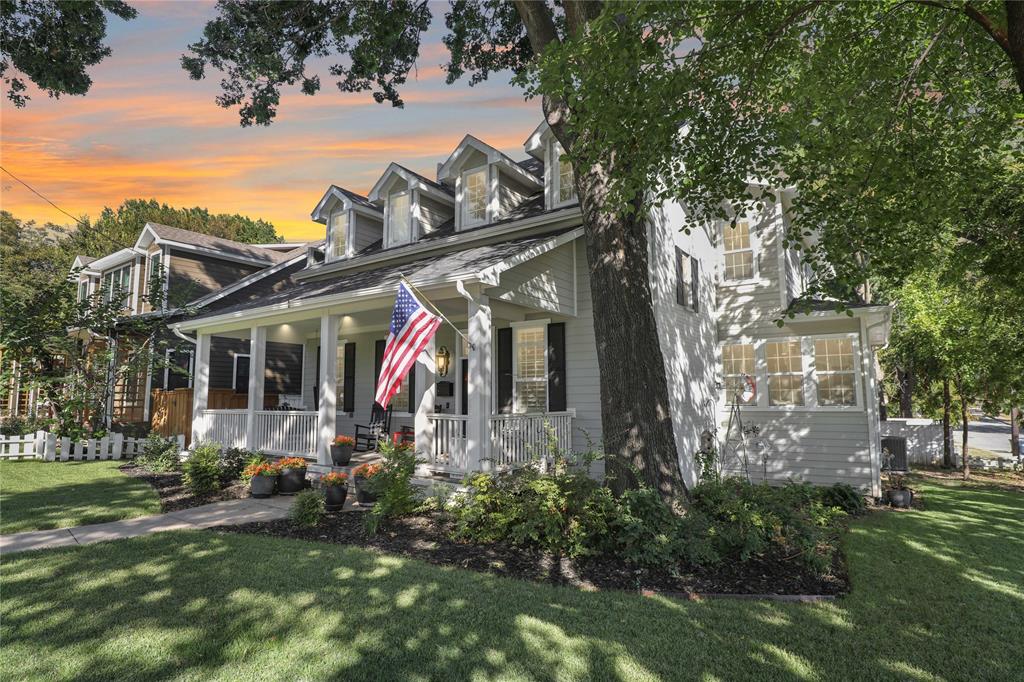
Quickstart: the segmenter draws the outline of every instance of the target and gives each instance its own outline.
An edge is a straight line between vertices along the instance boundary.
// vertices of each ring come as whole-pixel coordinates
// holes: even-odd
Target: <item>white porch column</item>
[[[193,410],[191,443],[194,445],[204,439],[206,434],[206,428],[204,412],[207,408],[208,402],[209,376],[209,366],[211,335],[197,332],[193,378]]]
[[[416,396],[409,396],[416,406],[414,425],[416,453],[429,455],[433,452],[434,442],[433,427],[429,417],[434,412],[436,391],[435,378],[435,371],[428,367],[418,358],[414,366]],[[432,337],[422,352],[421,357],[425,354],[432,365],[435,357],[435,337]]]
[[[246,447],[250,450],[258,450],[262,444],[257,443],[256,422],[256,412],[263,409],[264,396],[265,374],[266,327],[253,326],[250,331],[250,357],[247,416]]]
[[[336,435],[337,382],[337,352],[340,316],[323,314],[320,320],[320,356],[319,401],[317,425],[317,464],[331,465],[330,447]]]
[[[488,296],[480,295],[468,303],[468,335],[471,344],[468,361],[467,440],[468,462],[470,471],[487,470],[490,464],[490,436],[489,419],[491,414],[492,374],[492,325],[491,310]]]

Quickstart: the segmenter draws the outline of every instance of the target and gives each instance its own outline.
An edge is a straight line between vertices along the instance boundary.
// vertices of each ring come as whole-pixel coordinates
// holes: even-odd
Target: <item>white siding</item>
[[[524,201],[536,191],[531,188],[526,186],[513,178],[507,173],[499,172],[498,177],[498,187],[497,210],[496,220],[500,220],[510,211]]]
[[[429,234],[447,221],[453,218],[454,212],[452,206],[443,203],[425,195],[423,192],[418,192],[418,216],[420,223],[422,234]]]
[[[867,417],[865,412],[792,411],[775,413],[743,410],[743,424],[746,428],[755,424],[761,427],[761,437],[767,445],[767,477],[769,482],[784,483],[790,480],[826,485],[840,482],[850,484],[869,491],[873,482]],[[758,482],[764,478],[761,455],[749,450],[749,469],[751,480]],[[743,475],[744,467],[737,457],[723,451],[723,467],[728,474]]]
[[[502,273],[499,287],[489,289],[488,293],[492,298],[552,312],[572,315],[575,311],[573,272],[573,245],[565,244]]]
[[[355,218],[352,231],[352,249],[357,253],[383,238],[383,222],[355,212],[352,212]]]
[[[714,316],[714,270],[715,252],[708,230],[695,225],[690,234],[684,234],[682,228],[688,223],[684,212],[678,204],[669,204],[652,216],[649,241],[652,296],[667,378],[676,444],[681,470],[689,486],[695,483],[697,475],[694,464],[694,455],[700,446],[700,433],[712,425],[715,415],[714,408],[717,343]],[[676,301],[676,246],[699,261],[698,310],[679,305]]]
[[[584,452],[590,449],[601,450],[602,434],[601,415],[600,377],[593,323],[593,311],[588,272],[586,266],[585,241],[581,237],[566,247],[575,248],[577,263],[576,274],[577,316],[565,321],[567,407],[576,409],[574,424],[573,449],[578,452]],[[602,475],[603,464],[598,462],[593,475]]]

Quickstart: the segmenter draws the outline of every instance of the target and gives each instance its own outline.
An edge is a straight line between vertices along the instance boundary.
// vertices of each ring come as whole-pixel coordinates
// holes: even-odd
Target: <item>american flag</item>
[[[387,406],[393,396],[400,390],[402,381],[442,322],[440,317],[429,312],[418,300],[404,283],[400,283],[393,312],[389,334],[387,339],[376,390],[375,401],[383,407]]]

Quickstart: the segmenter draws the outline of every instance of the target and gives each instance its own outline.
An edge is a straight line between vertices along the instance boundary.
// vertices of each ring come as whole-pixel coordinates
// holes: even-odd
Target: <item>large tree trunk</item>
[[[904,418],[913,418],[912,394],[913,395],[914,378],[912,370],[908,369],[898,369],[897,373],[900,389],[900,397],[899,401],[900,407],[900,416]]]
[[[970,471],[969,463],[968,438],[968,433],[969,429],[968,422],[969,417],[968,415],[967,400],[962,394],[960,400],[962,427],[962,462],[963,476],[964,480],[969,479]]]
[[[577,182],[584,219],[595,333],[600,373],[603,443],[614,492],[620,492],[637,484],[637,477],[646,485],[656,488],[666,502],[688,494],[680,470],[674,434],[666,373],[654,313],[649,277],[647,226],[643,216],[617,217],[602,210],[603,180],[599,171],[593,171]]]
[[[1011,453],[1016,458],[1021,457],[1020,438],[1020,407],[1011,407],[1010,411],[1011,433]]]
[[[943,416],[942,420],[943,430],[943,467],[949,469],[955,466],[953,459],[952,444],[951,417],[951,406],[950,383],[948,378],[943,378]]]

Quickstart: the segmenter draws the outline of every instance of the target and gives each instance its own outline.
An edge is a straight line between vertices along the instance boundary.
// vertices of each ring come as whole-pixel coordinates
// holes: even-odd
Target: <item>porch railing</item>
[[[431,450],[427,455],[427,464],[429,469],[441,471],[464,472],[469,470],[467,439],[466,440],[467,417],[463,416],[446,414],[434,414],[429,417],[433,430],[433,444]]]
[[[226,448],[242,448],[246,447],[247,414],[246,410],[228,409],[208,409],[202,412],[202,424],[198,431],[202,441],[219,443]]]
[[[552,445],[565,452],[571,451],[572,433],[572,422],[575,412],[571,410],[564,412],[521,414],[504,414],[491,416],[489,421],[491,444],[491,462],[497,467],[509,467],[520,466],[546,454]]]
[[[309,411],[256,411],[255,438],[254,447],[271,454],[282,454],[315,457],[317,449],[317,412]]]

